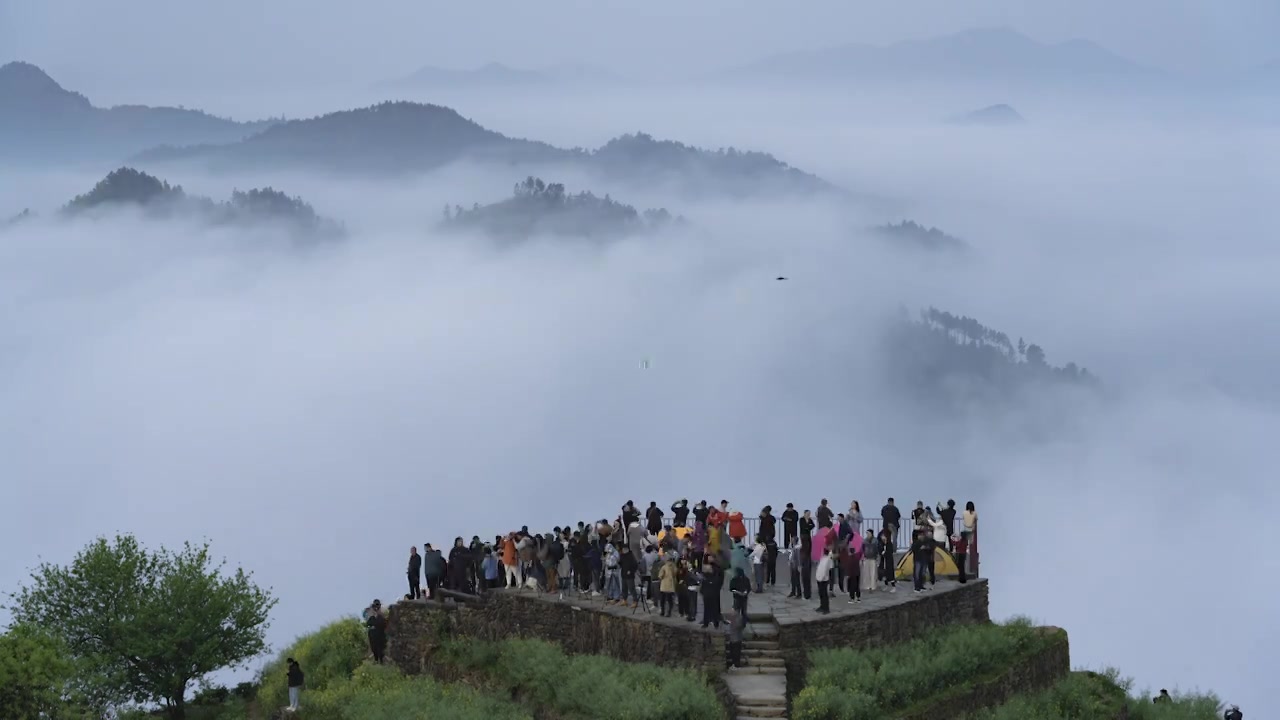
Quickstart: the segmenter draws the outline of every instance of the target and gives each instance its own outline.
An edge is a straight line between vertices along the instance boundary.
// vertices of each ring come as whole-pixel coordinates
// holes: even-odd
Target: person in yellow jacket
[[[677,572],[677,564],[673,561],[662,562],[658,572],[660,599],[660,612],[662,616],[670,617],[673,611]]]

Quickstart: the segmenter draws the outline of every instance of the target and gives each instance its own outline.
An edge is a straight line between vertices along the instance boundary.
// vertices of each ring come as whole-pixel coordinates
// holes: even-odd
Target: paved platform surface
[[[849,593],[840,591],[834,584],[829,604],[831,614],[825,615],[816,611],[819,603],[815,582],[811,599],[788,598],[789,583],[765,587],[763,593],[753,593],[749,596],[748,609],[751,614],[768,612],[778,625],[808,622],[821,619],[870,612],[905,603],[934,594],[950,592],[963,586],[956,579],[938,578],[936,585],[925,584],[928,589],[922,593],[914,593],[910,581],[899,581],[895,592],[882,585],[872,592],[863,592],[861,602],[849,603]],[[529,589],[514,589],[506,588],[496,592],[514,593],[551,603],[564,603],[621,616],[629,616],[654,622],[700,630],[703,604],[699,596],[698,621],[690,622],[679,616],[662,617],[655,603],[649,603],[649,611],[606,603],[603,594],[594,597],[587,593],[568,592],[562,600],[556,593],[542,593]],[[722,591],[721,605],[722,613],[727,616],[732,610],[732,595],[726,589]]]

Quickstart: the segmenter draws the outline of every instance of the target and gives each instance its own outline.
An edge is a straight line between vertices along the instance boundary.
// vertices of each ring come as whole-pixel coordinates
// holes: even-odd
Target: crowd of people
[[[832,594],[848,592],[848,603],[860,603],[865,593],[897,590],[898,536],[903,517],[892,497],[881,509],[881,530],[863,529],[864,518],[857,500],[844,512],[836,512],[823,498],[816,511],[797,511],[792,502],[776,517],[770,505],[761,509],[750,540],[743,514],[722,499],[717,507],[702,501],[691,507],[685,498],[670,505],[670,514],[653,501],[644,510],[627,500],[615,519],[558,526],[545,533],[531,532],[527,526],[486,541],[474,535],[469,543],[458,536],[446,555],[430,543],[410,549],[407,571],[409,590],[405,599],[435,598],[444,590],[477,595],[500,588],[524,588],[564,596],[572,594],[603,598],[605,603],[627,607],[654,606],[662,616],[697,621],[700,604],[702,627],[727,624],[721,609],[721,592],[727,584],[735,613],[745,619],[751,594],[776,586],[779,562],[785,556],[790,582],[788,597],[812,599],[816,583],[819,613],[829,613]],[[925,593],[935,584],[935,547],[947,547],[959,565],[961,583],[976,569],[977,510],[971,501],[959,512],[953,499],[929,509],[921,500],[910,514],[914,533],[907,551],[913,554],[913,591]],[[369,613],[371,644],[381,613]]]

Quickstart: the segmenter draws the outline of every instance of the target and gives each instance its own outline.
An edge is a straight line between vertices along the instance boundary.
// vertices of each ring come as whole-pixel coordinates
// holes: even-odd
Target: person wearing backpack
[[[296,660],[290,656],[287,660],[287,673],[289,704],[288,709],[293,712],[298,711],[299,705],[300,693],[304,683],[304,674]]]

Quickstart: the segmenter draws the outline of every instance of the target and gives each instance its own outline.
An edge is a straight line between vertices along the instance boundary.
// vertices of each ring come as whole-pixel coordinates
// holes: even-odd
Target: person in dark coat
[[[746,576],[744,570],[740,567],[734,568],[734,576],[730,583],[730,589],[733,599],[733,605],[735,612],[745,618],[747,614],[747,608],[749,596],[751,592],[751,582]]]
[[[766,537],[765,541],[766,553],[766,584],[772,587],[776,585],[777,564],[778,560],[779,550],[775,538],[771,535]]]
[[[422,558],[418,553],[416,546],[411,546],[410,554],[407,571],[409,590],[408,599],[415,600],[421,598],[421,576]]]
[[[957,513],[954,499],[949,499],[944,508],[941,503],[938,506],[938,516],[945,526],[948,542],[948,549],[951,550],[955,547],[952,539],[955,534],[955,528],[954,524]]]
[[[878,571],[883,582],[888,586],[891,593],[896,592],[896,549],[895,531],[890,527],[884,527],[880,532],[878,549],[880,554]]]
[[[646,512],[647,529],[650,533],[655,535],[662,531],[663,525],[662,519],[665,513],[657,506],[656,502],[651,501],[650,505]]]
[[[370,648],[375,661],[380,664],[384,662],[384,655],[387,641],[386,632],[386,619],[382,612],[380,600],[375,599],[365,622]]]
[[[765,506],[760,513],[758,534],[763,536],[767,539],[774,539],[776,544],[776,519],[772,512],[771,506]]]
[[[799,521],[799,534],[802,552],[801,563],[802,586],[804,599],[811,599],[812,593],[812,574],[813,570],[812,549],[812,533],[815,528],[815,524],[812,519],[809,511],[805,510]]]
[[[673,523],[674,527],[683,527],[687,526],[687,522],[690,511],[687,499],[683,498],[672,505],[671,509],[673,513]]]
[[[640,517],[640,513],[631,500],[629,500],[622,506],[621,513],[622,520],[624,527],[628,526],[633,522],[639,521]]]
[[[900,511],[895,504],[894,498],[889,497],[886,505],[882,507],[881,514],[883,528],[891,530],[895,537],[901,522],[901,515]]]
[[[298,662],[294,658],[290,657],[286,660],[287,670],[287,677],[289,701],[288,710],[295,712],[299,710],[300,694],[303,687],[305,678]]]
[[[424,547],[423,569],[427,584],[427,592],[426,597],[439,600],[438,590],[445,576],[446,566],[443,556],[439,550],[434,549],[428,542]]]
[[[787,503],[786,508],[781,515],[784,530],[783,547],[790,548],[798,534],[798,526],[799,514],[795,509],[793,503]]]
[[[828,504],[828,500],[824,498],[820,501],[820,505],[816,512],[817,524],[818,527],[832,527],[834,514]]]
[[[449,555],[447,566],[450,584],[453,590],[460,592],[470,592],[466,585],[467,569],[470,564],[470,554],[465,545],[462,537],[457,537]]]
[[[619,545],[619,566],[621,574],[621,588],[623,605],[629,607],[634,603],[639,605],[639,594],[636,588],[636,576],[639,568],[638,560],[631,552],[628,545]]]
[[[705,628],[710,624],[714,624],[718,629],[722,619],[720,607],[721,592],[724,579],[724,573],[715,560],[715,556],[707,554],[703,569],[703,576],[701,586],[704,610],[701,626]]]

